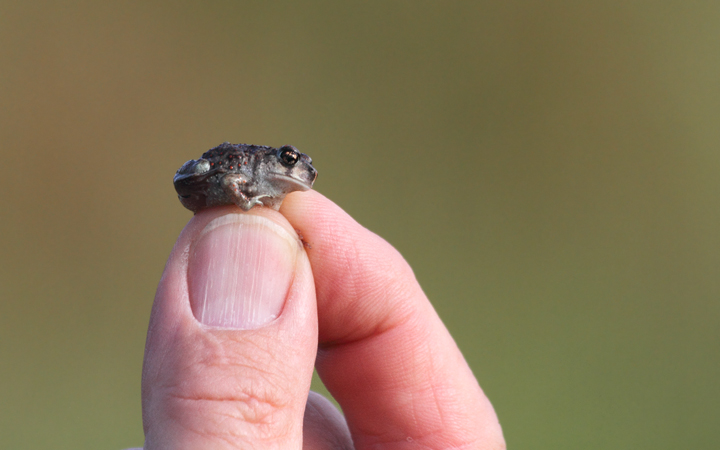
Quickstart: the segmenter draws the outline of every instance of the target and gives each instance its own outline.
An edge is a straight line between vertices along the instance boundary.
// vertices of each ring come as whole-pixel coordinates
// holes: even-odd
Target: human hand
[[[279,212],[260,207],[243,214],[235,207],[210,208],[197,214],[183,230],[169,258],[156,295],[149,326],[142,382],[143,423],[146,437],[145,450],[170,449],[412,449],[499,449],[506,448],[496,415],[458,349],[400,254],[381,238],[366,229],[316,191],[288,195]],[[325,398],[309,391],[313,365],[345,413],[345,417]],[[309,247],[306,252],[293,231],[298,230]]]

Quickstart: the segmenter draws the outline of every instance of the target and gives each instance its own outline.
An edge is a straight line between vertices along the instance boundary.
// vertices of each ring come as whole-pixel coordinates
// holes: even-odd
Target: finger
[[[316,367],[324,383],[342,407],[357,449],[377,448],[505,448],[496,415],[454,342],[419,286],[406,262],[388,243],[361,226],[334,204],[315,191],[288,196],[280,210],[301,233],[309,248],[308,253],[313,269],[317,291],[320,348]]]
[[[320,394],[310,391],[307,401],[305,412],[303,428],[303,450],[353,450],[352,441],[348,427],[342,415],[332,403]]]
[[[183,230],[170,256],[158,288],[150,320],[143,373],[143,419],[146,437],[145,450],[169,449],[301,448],[303,415],[315,358],[317,338],[316,306],[313,281],[307,257],[293,230],[282,216],[268,208],[257,208],[246,214],[233,207],[210,209],[197,214]]]

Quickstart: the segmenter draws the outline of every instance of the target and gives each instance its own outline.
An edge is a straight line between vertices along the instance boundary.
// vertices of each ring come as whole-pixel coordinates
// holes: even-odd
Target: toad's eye
[[[280,151],[280,158],[283,164],[289,167],[295,165],[299,159],[299,155],[297,151],[291,146],[284,146],[279,149]]]

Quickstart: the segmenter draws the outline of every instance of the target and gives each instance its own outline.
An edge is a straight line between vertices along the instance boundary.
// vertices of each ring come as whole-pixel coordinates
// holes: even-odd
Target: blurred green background
[[[720,3],[671,1],[368,1],[362,2],[0,1],[0,149],[2,153],[0,253],[0,448],[115,449],[143,444],[139,389],[145,332],[155,287],[176,236],[191,215],[177,201],[170,179],[181,163],[224,141],[273,145],[292,144],[312,156],[321,175],[315,187],[404,253],[495,406],[511,448],[557,449],[716,448],[720,445],[720,332],[720,176]]]

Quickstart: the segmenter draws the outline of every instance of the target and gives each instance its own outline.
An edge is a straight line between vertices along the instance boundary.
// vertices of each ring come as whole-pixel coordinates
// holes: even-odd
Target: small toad
[[[277,148],[226,142],[205,152],[200,159],[187,161],[175,174],[173,182],[181,203],[188,209],[195,212],[207,207],[234,204],[246,211],[257,205],[267,206],[277,210],[287,194],[294,191],[303,191],[311,189],[318,174],[309,156],[288,145]]]

